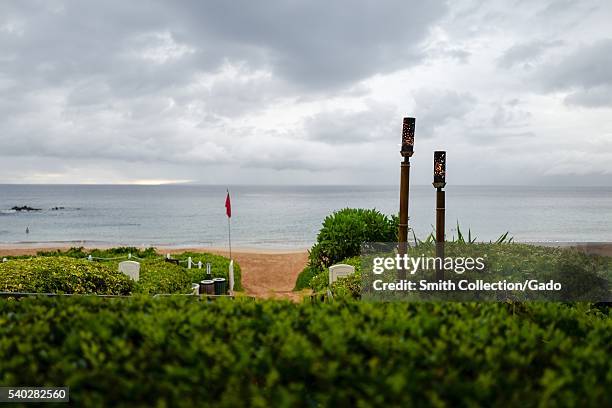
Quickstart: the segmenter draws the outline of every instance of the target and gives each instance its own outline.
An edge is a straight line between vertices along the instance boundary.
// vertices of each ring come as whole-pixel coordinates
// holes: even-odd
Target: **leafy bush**
[[[332,284],[331,290],[335,299],[360,299],[362,290],[362,278],[361,273],[356,271],[354,274],[344,277],[339,278],[337,281]]]
[[[296,290],[306,288],[313,276],[322,272],[328,267],[346,258],[357,256],[360,252],[362,243],[373,242],[393,242],[397,240],[398,219],[394,216],[389,217],[374,209],[356,209],[346,208],[326,217],[317,236],[317,241],[310,251],[308,267],[300,275],[296,283]]]
[[[129,294],[133,287],[132,281],[125,275],[105,265],[67,257],[54,256],[56,257],[42,257],[30,259],[13,259],[0,264],[0,290],[9,292],[78,293],[114,294],[119,295]]]
[[[612,405],[610,358],[612,323],[608,314],[583,304],[572,306],[554,303],[515,304],[401,303],[336,302],[331,304],[295,304],[277,301],[230,301],[198,302],[183,297],[159,298],[101,299],[84,297],[0,300],[0,383],[5,386],[46,384],[70,386],[70,401],[77,406],[333,406],[608,406]]]
[[[141,261],[140,277],[135,286],[135,292],[150,294],[190,293],[192,280],[189,273],[182,267],[157,259],[145,259]]]
[[[398,226],[396,218],[387,216],[374,209],[355,209],[347,208],[336,212],[324,219],[322,227],[317,236],[317,241],[310,251],[309,265],[321,268],[328,267],[346,258],[359,255],[363,242],[393,242],[397,240],[397,230]]]
[[[196,262],[201,261],[205,265],[207,261],[211,263],[213,277],[223,277],[229,280],[228,271],[230,260],[220,255],[205,253],[186,252],[173,255],[173,258],[182,261],[179,266],[164,261],[163,256],[157,253],[155,248],[140,249],[135,247],[119,247],[115,248],[86,250],[81,247],[66,250],[42,251],[37,253],[37,258],[49,258],[66,257],[84,260],[90,255],[94,258],[95,263],[104,265],[112,270],[118,270],[118,263],[127,259],[128,254],[132,254],[132,259],[141,263],[140,278],[139,282],[133,285],[136,293],[154,294],[161,293],[189,293],[191,289],[191,283],[199,282],[205,278],[206,271],[205,266],[199,270]],[[241,270],[239,264],[234,261],[235,290],[242,290],[241,281]],[[6,257],[10,259],[31,259],[30,255]],[[194,263],[191,269],[187,269],[187,259],[190,255]]]
[[[312,280],[322,275],[323,275],[322,271],[318,268],[307,265],[297,277],[296,284],[294,290],[301,290],[310,287]]]

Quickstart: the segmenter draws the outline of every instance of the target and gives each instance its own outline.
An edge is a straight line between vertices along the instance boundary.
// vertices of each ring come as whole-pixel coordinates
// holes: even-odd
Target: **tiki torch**
[[[436,280],[440,280],[444,279],[444,272],[443,268],[444,258],[445,226],[445,193],[443,189],[446,184],[445,180],[446,172],[446,151],[434,151],[434,166],[433,170],[434,176],[433,186],[437,189],[436,196],[436,258],[438,258],[436,262]]]
[[[398,240],[399,245],[398,250],[400,257],[407,253],[408,223],[409,184],[410,168],[410,158],[413,154],[415,127],[415,118],[407,117],[403,119],[401,154],[403,159],[401,165],[400,194],[400,212],[399,217]],[[405,269],[400,269],[399,274],[399,279],[405,279],[406,273]]]

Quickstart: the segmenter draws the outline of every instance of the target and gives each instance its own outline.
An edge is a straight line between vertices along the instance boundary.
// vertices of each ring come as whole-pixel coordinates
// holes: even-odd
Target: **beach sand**
[[[293,289],[298,275],[306,265],[308,257],[307,249],[299,250],[243,248],[237,248],[232,251],[232,256],[240,266],[242,274],[242,285],[246,295],[262,298],[284,298],[298,302],[306,293],[295,293]],[[21,247],[14,245],[1,245],[0,250],[0,256],[34,255],[39,251],[67,250],[71,246],[35,247],[31,246]],[[228,249],[206,247],[166,248],[161,246],[158,250],[159,254],[188,252],[203,252],[219,254],[228,257]],[[86,247],[86,249],[101,248],[97,247]]]
[[[306,265],[308,258],[308,250],[292,251],[279,249],[275,250],[265,250],[249,248],[240,248],[232,251],[232,257],[240,266],[242,274],[242,285],[247,295],[263,298],[285,298],[296,301],[301,300],[304,294],[293,292],[297,277]],[[228,249],[212,248],[198,248],[166,249],[160,248],[159,253],[178,253],[188,251],[213,253],[229,257]]]

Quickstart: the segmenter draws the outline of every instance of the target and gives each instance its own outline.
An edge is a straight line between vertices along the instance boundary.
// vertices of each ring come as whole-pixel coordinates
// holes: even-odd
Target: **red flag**
[[[231,218],[231,203],[229,191],[228,190],[225,204],[227,217],[230,218]]]

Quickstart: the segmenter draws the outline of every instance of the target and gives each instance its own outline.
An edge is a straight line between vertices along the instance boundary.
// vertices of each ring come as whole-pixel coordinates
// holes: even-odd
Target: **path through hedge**
[[[260,298],[289,298],[293,300],[299,300],[301,295],[292,291],[294,287],[298,275],[306,265],[308,257],[307,251],[301,252],[280,253],[242,252],[233,252],[233,257],[240,265],[242,273],[242,284],[246,294]],[[227,251],[210,251],[221,255],[228,256]]]

